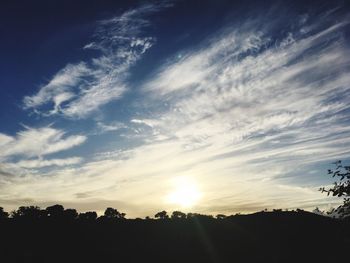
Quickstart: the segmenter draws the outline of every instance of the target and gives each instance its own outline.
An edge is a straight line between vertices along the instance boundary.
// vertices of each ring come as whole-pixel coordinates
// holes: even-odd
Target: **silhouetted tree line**
[[[126,220],[126,214],[118,211],[117,209],[109,207],[105,210],[103,215],[99,216],[95,211],[90,211],[78,213],[76,209],[66,209],[61,205],[57,204],[52,206],[48,206],[46,209],[42,209],[38,206],[21,206],[16,210],[9,213],[4,211],[3,207],[0,207],[0,219],[16,219],[20,220],[24,219],[33,220],[38,220],[67,221],[77,220],[78,221],[111,221]],[[215,216],[196,213],[186,213],[179,211],[174,211],[169,215],[167,211],[163,210],[155,214],[153,218],[146,216],[144,220],[150,220],[154,219],[163,220],[183,220],[187,219],[218,220],[228,219],[237,216],[241,216],[240,213],[233,215],[227,216],[223,214],[219,214]],[[303,209],[296,209],[291,211],[298,213],[306,213]],[[279,213],[283,213],[283,209],[274,209],[270,212]],[[259,213],[268,213],[267,208]],[[140,218],[136,218],[136,220],[143,220]]]
[[[0,210],[0,262],[107,262],[198,262],[202,263],[241,262],[347,262],[348,258],[347,254],[336,252],[347,250],[350,244],[350,221],[336,219],[315,214],[301,210],[293,211],[283,211],[279,209],[272,211],[263,211],[247,215],[238,214],[227,216],[221,214],[214,216],[176,211],[169,214],[165,211],[161,211],[152,218],[148,217],[144,219],[126,219],[124,214],[113,208],[107,208],[104,214],[98,217],[96,212],[89,212],[79,213],[73,209],[65,209],[59,204],[42,209],[36,206],[23,206],[10,213]]]
[[[102,220],[110,220],[125,219],[125,213],[121,213],[116,209],[109,207],[105,210],[104,215],[98,217],[96,211],[91,211],[80,213],[78,213],[76,209],[64,209],[63,205],[55,204],[57,205],[50,206],[45,209],[41,209],[40,207],[36,206],[21,206],[16,210],[12,211],[11,213],[5,212],[1,206],[0,209],[0,219],[5,219],[9,218],[18,219],[27,219],[38,220],[42,219],[59,220],[83,220],[87,221]]]
[[[124,220],[126,215],[126,214],[118,211],[116,208],[107,207],[103,215],[98,217],[97,213],[93,211],[78,213],[76,209],[64,209],[63,205],[55,204],[57,205],[50,206],[45,209],[41,209],[40,207],[36,206],[21,206],[16,210],[15,210],[10,213],[6,212],[1,206],[0,209],[0,219],[5,219],[9,218],[18,219],[41,219],[64,220],[79,220],[92,221],[99,220],[97,221],[112,220]],[[156,219],[188,219],[196,217],[201,218],[214,219],[214,217],[210,215],[206,215],[195,213],[184,213],[180,211],[174,211],[169,216],[167,211],[162,211],[155,214],[154,217]],[[222,219],[226,218],[226,215],[220,214],[216,216],[216,219]],[[152,218],[148,216],[144,220],[149,220]]]

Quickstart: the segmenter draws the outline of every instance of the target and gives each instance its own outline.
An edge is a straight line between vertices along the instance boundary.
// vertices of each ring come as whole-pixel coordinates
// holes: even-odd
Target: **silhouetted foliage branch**
[[[326,192],[328,196],[329,195],[340,197],[343,197],[343,205],[339,206],[335,211],[336,212],[342,217],[345,217],[350,216],[350,166],[344,166],[340,160],[334,163],[335,167],[335,169],[334,170],[330,169],[328,170],[328,174],[332,176],[334,178],[338,179],[338,181],[334,182],[334,186],[331,188],[327,189],[323,187],[319,189],[322,192]]]

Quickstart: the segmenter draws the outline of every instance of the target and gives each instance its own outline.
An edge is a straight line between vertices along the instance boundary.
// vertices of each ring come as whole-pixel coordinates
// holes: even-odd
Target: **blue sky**
[[[9,210],[21,205],[35,204],[43,207],[56,203],[79,209],[102,211],[108,206],[116,207],[132,217],[150,215],[163,209],[190,211],[214,214],[258,211],[267,208],[325,208],[337,204],[337,200],[324,196],[318,191],[319,187],[332,184],[325,172],[335,160],[349,158],[350,130],[349,85],[350,81],[349,6],[343,1],[328,2],[296,1],[221,1],[91,1],[88,6],[82,1],[62,1],[22,3],[14,1],[2,3],[0,14],[1,49],[0,72],[1,107],[0,116],[0,205]]]

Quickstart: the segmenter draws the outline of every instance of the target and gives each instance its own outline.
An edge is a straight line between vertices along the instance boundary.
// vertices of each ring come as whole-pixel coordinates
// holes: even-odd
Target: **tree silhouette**
[[[164,219],[168,219],[169,217],[166,211],[164,210],[155,214],[155,218]]]
[[[326,192],[328,196],[329,195],[331,194],[334,196],[343,197],[343,205],[339,206],[336,210],[336,211],[341,217],[345,217],[350,216],[350,166],[343,166],[341,161],[339,160],[334,163],[336,167],[335,166],[335,170],[329,169],[327,173],[333,177],[338,179],[338,181],[334,182],[334,186],[332,188],[326,189],[324,187],[320,188],[321,193],[322,192]]]
[[[18,208],[18,209],[11,212],[11,217],[14,218],[36,219],[40,219],[41,218],[46,217],[47,214],[45,210],[41,210],[40,207],[36,206],[22,206]]]
[[[225,219],[227,216],[223,214],[219,214],[215,216],[217,217],[216,218],[220,220]]]
[[[106,208],[106,209],[104,213],[105,218],[112,219],[124,219],[126,214],[125,213],[121,213],[116,209],[110,207]]]
[[[92,221],[96,220],[97,216],[97,213],[93,211],[94,212],[89,211],[88,212],[82,213],[81,212],[78,216],[78,219],[85,221]]]
[[[214,219],[212,215],[208,215],[196,213],[188,213],[187,215],[187,219],[195,219],[206,220],[210,220]]]
[[[47,214],[49,217],[57,219],[62,218],[64,214],[64,207],[61,205],[55,204],[57,205],[50,206],[46,208]]]
[[[4,219],[8,218],[9,214],[5,211],[4,212],[3,207],[0,207],[0,220],[3,219]]]
[[[77,218],[78,216],[78,211],[77,213],[76,209],[65,209],[63,212],[63,217],[68,220],[73,220]]]
[[[172,219],[186,219],[186,214],[180,211],[173,211],[172,215],[171,216]]]

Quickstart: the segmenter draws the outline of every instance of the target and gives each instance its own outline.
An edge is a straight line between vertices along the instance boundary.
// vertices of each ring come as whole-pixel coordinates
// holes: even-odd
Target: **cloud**
[[[157,123],[159,123],[155,120],[149,119],[133,119],[129,122],[137,124],[142,124],[147,126],[152,127]]]
[[[65,203],[80,202],[79,198],[92,203],[94,198],[119,201],[128,200],[125,212],[131,215],[149,215],[162,209],[173,210],[179,207],[165,203],[163,199],[171,193],[173,177],[184,176],[195,182],[202,195],[201,202],[190,209],[195,212],[210,213],[232,213],[241,211],[250,212],[267,208],[310,208],[340,202],[334,199],[329,199],[318,192],[319,186],[330,183],[318,165],[327,164],[333,160],[348,157],[350,142],[349,114],[350,64],[349,47],[343,34],[349,23],[341,17],[311,20],[294,16],[288,24],[282,17],[275,16],[271,23],[261,23],[261,17],[250,18],[244,26],[227,28],[198,47],[182,52],[183,56],[164,64],[143,86],[143,101],[129,122],[134,131],[127,130],[123,140],[111,143],[110,149],[97,154],[95,158],[80,165],[50,170],[43,176],[32,173],[2,189],[0,196],[5,201],[8,196],[19,199],[31,197],[40,203],[46,200],[60,200]],[[107,53],[125,38],[115,38],[102,29],[96,33],[107,36],[100,41],[89,44],[86,48],[95,48]],[[128,19],[138,12],[131,12],[107,23],[129,24]],[[18,141],[18,137],[1,135],[0,144],[8,145]],[[110,124],[100,123],[101,129],[107,131],[119,128],[118,123]],[[60,110],[64,115],[76,101],[80,105],[85,104],[75,98]],[[95,61],[95,65],[114,65],[104,56]],[[120,49],[117,56],[123,59],[133,57],[124,49]],[[27,157],[43,154],[38,150],[31,150]],[[147,20],[142,20],[142,16],[136,24],[147,26]],[[133,40],[142,43],[137,54],[141,54],[145,42]],[[132,25],[130,32],[138,32],[139,27]],[[124,31],[125,27],[121,26],[114,29]],[[60,140],[69,139],[61,135]],[[308,173],[311,168],[317,172]],[[77,112],[69,116],[78,116]],[[147,110],[144,105],[151,105]]]
[[[97,122],[98,133],[103,133],[107,132],[116,131],[118,130],[127,128],[128,127],[124,124],[120,122],[117,122],[105,123],[98,121],[100,122]]]
[[[184,148],[195,150],[199,147],[207,147],[206,155],[221,156],[232,154],[240,149],[240,144],[249,145],[249,142],[255,142],[252,152],[263,155],[271,150],[267,146],[288,134],[292,136],[283,139],[284,145],[277,144],[273,145],[276,156],[281,152],[276,149],[283,148],[291,154],[302,154],[302,151],[292,151],[296,141],[304,147],[311,144],[314,153],[323,152],[322,147],[326,136],[330,137],[345,129],[346,123],[340,121],[348,107],[346,102],[349,78],[347,65],[349,65],[348,50],[341,33],[347,22],[340,22],[327,27],[321,24],[313,25],[314,33],[289,32],[285,37],[275,41],[274,45],[270,44],[272,38],[267,31],[261,31],[257,21],[250,21],[243,27],[245,31],[235,30],[211,40],[208,47],[190,51],[179,60],[163,66],[155,77],[145,84],[144,90],[153,97],[153,101],[166,100],[172,107],[161,114],[157,111],[153,127],[168,137],[175,137]],[[333,148],[332,153],[345,154],[347,145],[346,134],[338,134],[345,144]],[[332,138],[333,146],[336,139]],[[322,128],[323,136],[319,133]]]
[[[55,110],[58,110],[58,107],[64,102],[72,98],[73,93],[68,92],[83,82],[84,77],[88,76],[90,74],[90,70],[84,62],[77,64],[69,64],[58,72],[54,76],[49,82],[49,83],[41,87],[38,93],[32,96],[26,96],[23,100],[25,108],[35,108],[51,101],[55,102]]]
[[[40,168],[52,166],[64,166],[76,164],[80,163],[82,160],[82,158],[76,157],[72,157],[70,158],[60,159],[56,159],[44,160],[40,159],[22,160],[14,164],[15,165],[23,168],[27,168],[31,169],[36,168]]]
[[[65,136],[65,132],[61,130],[50,127],[34,128],[26,127],[26,129],[17,133],[15,137],[0,134],[0,141],[2,149],[0,154],[0,158],[6,159],[12,156],[19,156],[31,158],[32,157],[39,157],[62,151],[67,150],[71,148],[79,145],[86,141],[86,137],[82,135],[77,135]]]
[[[234,207],[240,201],[247,205],[257,199],[262,200],[268,206],[276,206],[277,202],[272,200],[272,195],[287,206],[304,205],[300,196],[315,203],[323,199],[316,190],[321,180],[319,175],[307,175],[306,171],[311,164],[329,162],[338,158],[344,158],[349,154],[350,134],[347,121],[349,85],[349,50],[343,32],[348,25],[347,20],[328,24],[318,23],[300,25],[278,39],[271,35],[271,25],[262,30],[259,19],[247,21],[243,32],[238,29],[229,30],[205,43],[198,49],[189,50],[180,58],[167,63],[160,68],[157,74],[144,85],[144,90],[153,104],[161,105],[165,100],[169,106],[155,110],[153,119],[149,116],[132,121],[141,124],[147,124],[165,139],[161,142],[157,141],[158,136],[148,137],[146,145],[135,150],[138,154],[130,158],[139,163],[143,163],[144,170],[153,175],[170,174],[175,175],[179,173],[197,175],[199,181],[206,182],[212,188],[209,194],[226,193],[234,198],[227,202]],[[294,173],[292,177],[283,181],[286,185],[293,184],[298,186],[286,189],[281,181],[281,176]],[[307,192],[301,193],[298,187],[307,181]],[[216,187],[212,181],[214,176],[224,183]],[[245,197],[235,193],[237,188],[245,189]],[[270,194],[268,189],[274,189],[279,185],[281,190]],[[157,168],[147,166],[147,164],[157,163]],[[215,204],[206,200],[208,208]],[[251,181],[258,180],[259,185]],[[267,183],[259,183],[263,179]],[[258,191],[259,197],[254,196]]]
[[[14,140],[13,137],[0,133],[0,145],[1,147],[12,142]]]
[[[155,12],[170,5],[168,1],[163,3],[146,4],[137,8],[127,11],[110,19],[99,21],[97,27],[94,37],[94,41],[84,46],[84,49],[95,49],[100,55],[88,61],[84,61],[74,64],[70,64],[58,71],[48,83],[40,87],[38,92],[33,95],[24,97],[23,101],[25,109],[33,109],[42,111],[42,115],[47,115],[60,114],[69,118],[85,118],[110,101],[120,99],[128,89],[127,79],[129,75],[130,68],[136,63],[148,49],[152,47],[155,41],[154,37],[143,36],[142,31],[150,24],[146,17]],[[47,112],[42,107],[51,103],[55,106]]]

